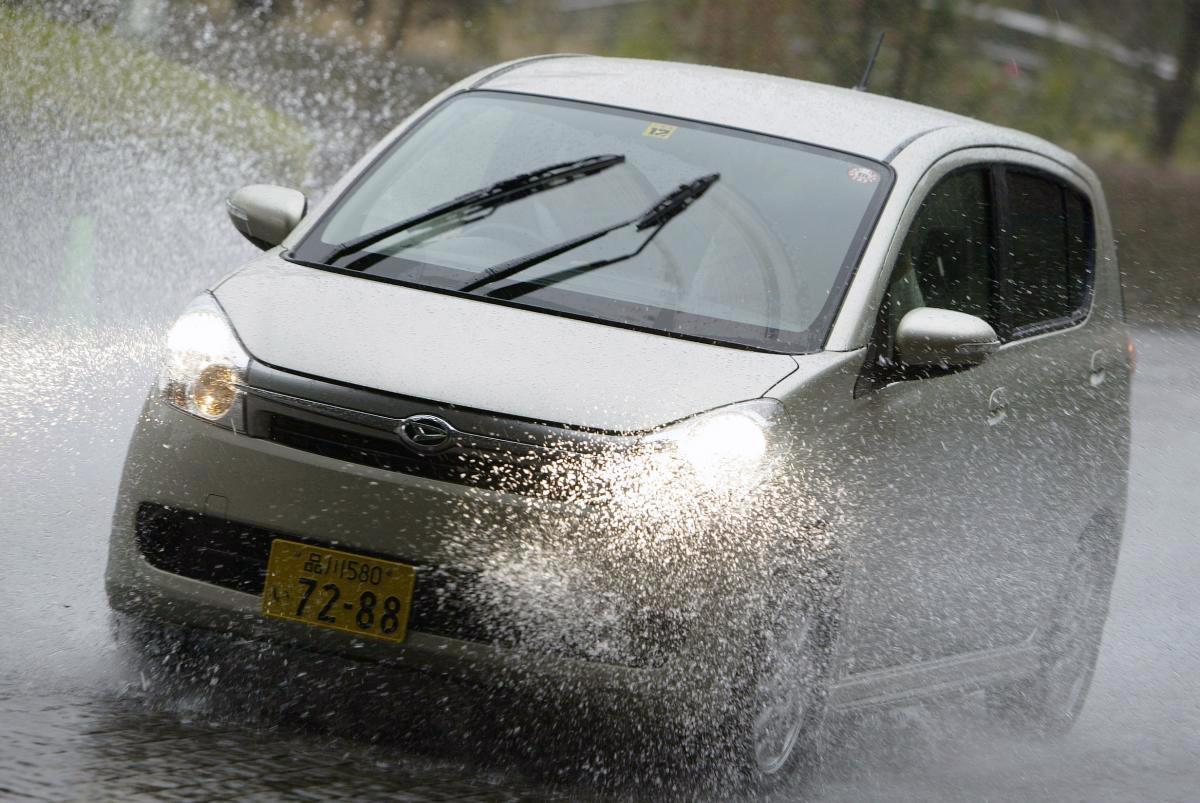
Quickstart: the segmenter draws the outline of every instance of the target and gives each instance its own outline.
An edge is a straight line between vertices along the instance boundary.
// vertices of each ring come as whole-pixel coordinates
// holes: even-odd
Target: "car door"
[[[998,651],[1021,644],[1029,632],[1028,617],[1019,614],[1038,576],[1037,557],[1020,534],[1036,526],[1036,513],[1025,506],[1020,491],[1028,480],[1016,455],[1010,402],[1015,380],[1026,368],[1021,355],[1004,348],[975,368],[932,375],[904,375],[893,360],[892,345],[897,324],[906,312],[920,306],[944,308],[979,316],[1003,330],[998,295],[1001,172],[993,165],[974,163],[961,155],[931,170],[912,201],[919,204],[894,262],[855,403],[864,434],[860,476],[864,484],[848,523],[852,553],[845,672],[897,674],[931,662],[952,663],[952,657],[985,662]],[[909,672],[909,683],[921,685],[918,672]]]
[[[1007,385],[1014,453],[1019,478],[1018,497],[1035,518],[1032,528],[1016,535],[1028,551],[1039,558],[1031,567],[1036,577],[1021,615],[1026,627],[1035,626],[1046,611],[1071,554],[1092,516],[1105,506],[1108,489],[1103,478],[1112,473],[1114,440],[1109,433],[1114,417],[1113,390],[1122,380],[1124,339],[1118,322],[1091,315],[1096,250],[1094,213],[1084,185],[1067,170],[1048,160],[1025,155],[1003,166],[1001,196],[1004,225],[1000,233],[1002,249],[997,297],[1005,353],[1023,365]]]

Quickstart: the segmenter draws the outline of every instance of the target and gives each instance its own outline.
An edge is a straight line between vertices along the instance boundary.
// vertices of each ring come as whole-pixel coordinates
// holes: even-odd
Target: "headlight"
[[[770,431],[773,421],[781,411],[781,405],[773,400],[762,399],[724,407],[667,428],[648,439],[649,443],[664,447],[682,461],[696,478],[709,486],[731,487],[757,483],[761,478],[771,455]]]
[[[194,300],[172,326],[167,337],[167,352],[158,383],[162,398],[174,408],[233,429],[240,410],[241,391],[249,361],[249,357],[221,308],[210,294],[206,293]]]

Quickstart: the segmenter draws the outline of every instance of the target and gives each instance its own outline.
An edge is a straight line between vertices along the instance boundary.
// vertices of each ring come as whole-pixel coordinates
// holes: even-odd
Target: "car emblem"
[[[431,415],[415,415],[403,419],[395,430],[404,444],[413,450],[425,454],[434,454],[444,451],[452,446],[455,440],[454,429],[449,423],[438,417]]]

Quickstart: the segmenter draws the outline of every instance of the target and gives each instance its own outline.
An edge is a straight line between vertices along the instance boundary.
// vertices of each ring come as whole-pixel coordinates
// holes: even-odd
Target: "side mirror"
[[[238,190],[226,200],[227,212],[235,228],[254,245],[265,250],[279,244],[296,226],[307,212],[307,197],[302,193],[293,189],[272,185],[249,185]]]
[[[895,338],[895,359],[904,368],[951,370],[976,366],[1000,347],[999,339],[990,324],[976,316],[950,310],[928,307],[920,307],[905,314],[899,323]]]

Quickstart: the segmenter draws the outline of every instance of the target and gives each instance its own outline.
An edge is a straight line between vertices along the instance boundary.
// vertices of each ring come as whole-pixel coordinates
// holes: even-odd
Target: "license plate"
[[[340,551],[282,540],[274,540],[271,546],[262,606],[263,615],[400,643],[405,637],[415,579],[415,569],[410,566]]]

